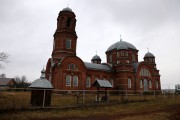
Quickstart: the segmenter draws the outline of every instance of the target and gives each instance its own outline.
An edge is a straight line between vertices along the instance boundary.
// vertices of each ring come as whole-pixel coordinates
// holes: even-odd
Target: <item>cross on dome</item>
[[[120,41],[122,41],[122,38],[120,33]]]
[[[149,47],[147,47],[148,53],[149,51]]]

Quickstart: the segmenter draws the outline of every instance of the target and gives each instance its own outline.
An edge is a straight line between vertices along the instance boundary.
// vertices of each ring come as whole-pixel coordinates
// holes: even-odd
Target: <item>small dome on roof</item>
[[[68,11],[73,12],[71,8],[67,7],[62,10],[63,11]]]
[[[110,46],[107,50],[107,52],[112,50],[115,49],[115,50],[122,49],[132,49],[137,50],[135,46],[130,43],[126,42],[121,40],[122,41],[119,41]]]
[[[97,55],[95,55],[91,60],[91,61],[96,60],[100,60],[101,62],[101,58]]]
[[[144,57],[144,58],[151,57],[155,57],[152,53],[148,52],[147,52]]]
[[[29,87],[32,88],[39,88],[52,89],[53,87],[51,83],[45,78],[45,72],[44,67],[42,71],[41,70],[41,75],[39,79],[37,79],[34,81],[32,83]]]

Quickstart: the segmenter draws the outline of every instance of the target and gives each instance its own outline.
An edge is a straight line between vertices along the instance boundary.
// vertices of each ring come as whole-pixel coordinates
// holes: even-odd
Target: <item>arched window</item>
[[[71,41],[72,40],[68,39],[66,41],[66,49],[71,49]]]
[[[75,70],[75,66],[76,67],[74,63],[70,63],[72,64],[68,64],[68,70]]]
[[[156,81],[156,84],[155,82],[156,85],[157,90],[158,88],[158,81]]]
[[[86,80],[86,87],[90,87],[91,85],[91,81],[90,77],[87,77]]]
[[[109,63],[112,63],[112,55],[109,55]]]
[[[78,76],[74,76],[73,79],[73,86],[78,86]]]
[[[149,82],[149,88],[152,88],[152,83],[150,79]]]
[[[142,88],[142,80],[140,80],[140,88]]]
[[[66,86],[71,86],[71,77],[72,76],[68,75],[66,77]]]
[[[144,91],[148,91],[148,84],[146,79],[144,79]]]
[[[112,86],[114,86],[114,82],[112,78],[110,81],[110,82]]]
[[[118,51],[117,54],[118,59],[120,56]]]
[[[131,88],[131,79],[128,79],[128,88]]]
[[[132,54],[132,61],[135,62],[135,56],[136,55]]]
[[[126,51],[125,54],[125,56],[128,56],[128,51]]]
[[[70,27],[71,23],[71,19],[72,18],[68,17],[67,22],[67,27]]]
[[[151,76],[149,70],[145,68],[142,68],[140,71],[140,76],[145,76],[150,77]]]
[[[152,58],[149,58],[149,62],[152,62]]]
[[[121,56],[124,56],[124,51],[121,51]]]

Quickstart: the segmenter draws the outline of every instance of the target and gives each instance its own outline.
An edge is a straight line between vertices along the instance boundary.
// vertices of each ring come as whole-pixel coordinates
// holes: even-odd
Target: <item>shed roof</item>
[[[14,82],[14,79],[12,78],[0,78],[0,84],[1,86],[8,85],[8,84],[12,79]]]
[[[107,80],[96,80],[93,84],[92,86],[102,88],[112,88],[113,87],[109,81]]]
[[[41,76],[38,80],[37,78],[34,82],[33,80],[32,84],[28,87],[33,88],[39,88],[52,89],[53,87],[51,83],[45,78],[45,71],[44,68],[41,72]]]
[[[99,70],[104,71],[112,71],[112,70],[108,65],[98,64],[91,63],[87,62],[84,62],[85,65],[87,69]]]

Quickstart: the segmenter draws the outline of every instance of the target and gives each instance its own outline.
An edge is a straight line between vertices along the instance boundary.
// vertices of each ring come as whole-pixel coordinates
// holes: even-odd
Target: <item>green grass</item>
[[[82,108],[57,109],[39,110],[41,109],[33,110],[28,110],[20,111],[14,112],[16,111],[4,112],[0,113],[0,119],[5,119],[9,120],[20,119],[24,120],[35,119],[55,119],[76,118],[80,118],[82,119],[91,118],[93,119],[98,118],[100,119],[105,117],[110,119],[111,118],[115,117],[117,118],[121,118],[125,120],[132,120],[136,119],[143,120],[157,120],[161,119],[165,120],[169,118],[172,114],[171,112],[161,111],[161,110],[169,108],[176,106],[180,106],[180,96],[170,97],[166,96],[164,99],[164,96],[160,96],[160,94],[155,100],[154,96],[148,96],[150,95],[144,96],[134,95],[128,96],[128,100],[124,95],[123,97],[115,95],[111,95],[110,98],[110,103],[108,104],[106,103],[102,103],[98,105],[95,105],[91,104],[90,106]],[[10,95],[10,93],[8,92],[1,92],[0,95],[0,109],[7,109],[11,108],[13,109],[17,109],[17,110],[22,108],[25,109],[33,108],[30,104],[30,92],[15,92],[15,95]],[[51,100],[52,107],[58,107],[74,105],[76,106],[77,99],[75,95],[59,95],[53,94],[52,97],[52,102]],[[85,104],[90,104],[90,102],[94,101],[94,94],[87,94],[85,97]],[[150,114],[144,114],[142,117],[141,113],[146,113],[146,112]],[[82,102],[82,97],[81,95],[80,102],[81,104]],[[152,114],[152,111],[156,111],[154,112]],[[110,104],[113,103],[114,101],[114,104]],[[116,101],[121,101],[119,102]],[[127,101],[125,102],[122,101]]]

